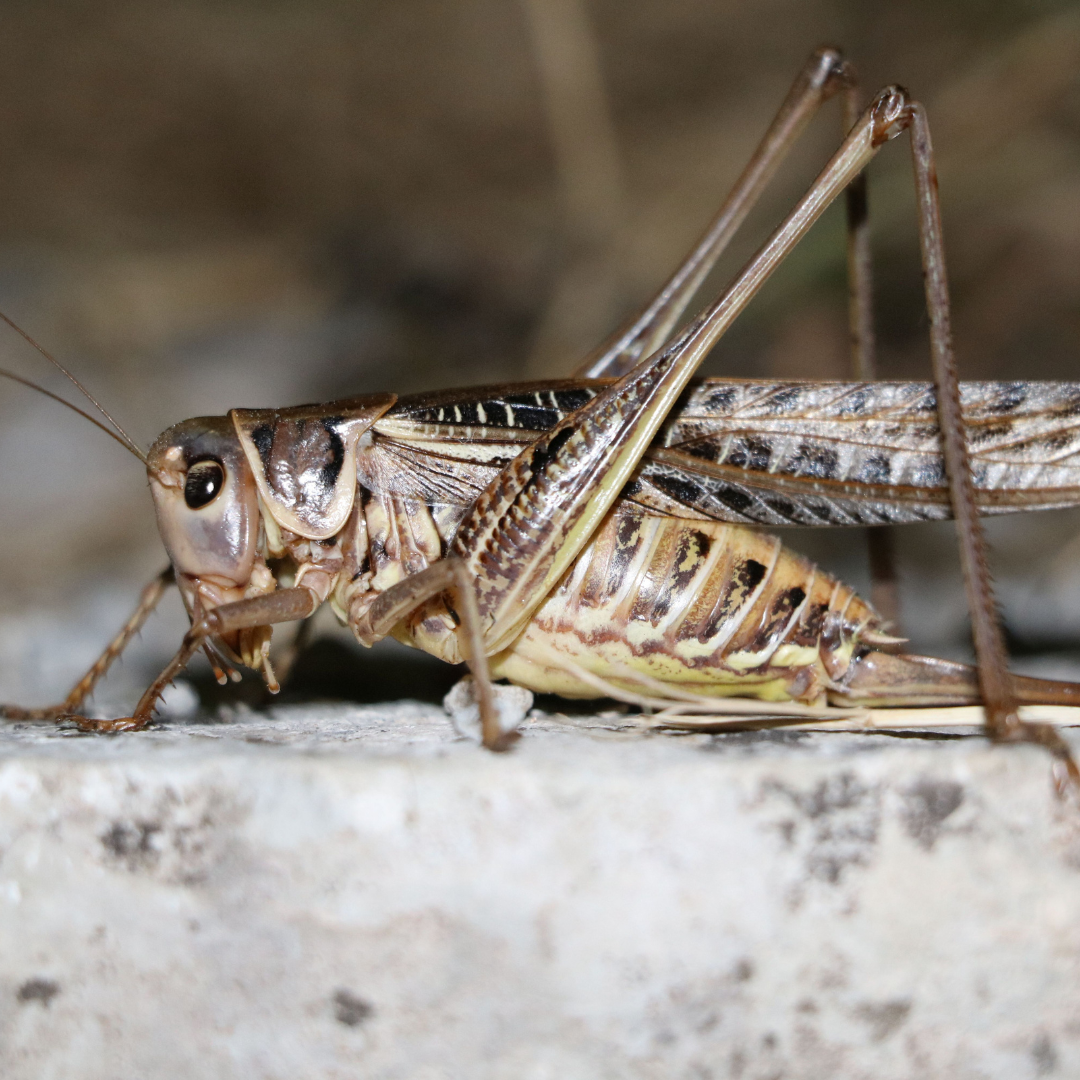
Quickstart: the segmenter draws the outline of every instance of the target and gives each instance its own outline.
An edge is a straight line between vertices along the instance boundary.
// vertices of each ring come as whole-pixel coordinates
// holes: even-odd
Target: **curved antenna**
[[[147,459],[144,453],[117,422],[81,383],[81,382],[24,330],[5,314],[0,311],[0,319],[15,331],[71,381],[109,423],[118,435],[114,435],[134,454],[145,464]],[[62,402],[89,419],[87,415],[64,400],[21,378],[10,376],[16,380],[40,390],[48,396]]]
[[[54,393],[35,383],[6,369],[0,368],[0,377],[4,377],[21,384],[54,400],[70,409],[98,428],[146,464],[146,455],[138,449],[135,445],[125,441],[117,433],[83,410]]]

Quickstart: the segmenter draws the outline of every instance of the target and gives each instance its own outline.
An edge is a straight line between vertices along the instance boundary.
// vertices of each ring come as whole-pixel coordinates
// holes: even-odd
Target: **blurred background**
[[[144,447],[165,427],[192,415],[345,396],[561,375],[661,283],[715,212],[809,53],[821,43],[840,44],[859,69],[867,98],[884,83],[901,82],[928,106],[936,146],[962,378],[1078,378],[1080,354],[1080,9],[1062,0],[876,4],[846,0],[200,0],[97,4],[73,0],[8,0],[0,10],[0,307],[70,365]],[[140,465],[68,411],[13,384],[0,386],[0,700],[40,703],[60,696],[125,617],[141,586],[164,562]],[[843,214],[833,207],[706,362],[708,374],[837,378],[847,373]],[[1024,669],[1076,675],[1080,624],[1080,515],[1057,513],[993,522],[996,567],[1009,630]],[[883,150],[870,173],[881,374],[923,379],[930,368],[908,152],[903,139]],[[918,650],[965,656],[966,620],[950,525],[899,531],[904,627]],[[830,104],[812,126],[702,294],[706,301],[756,248],[817,172],[840,137],[839,105]],[[371,699],[418,692],[412,659],[388,650],[375,665],[338,635],[310,661],[295,692]],[[173,596],[98,701],[105,710],[129,698],[175,647],[185,621]],[[796,531],[785,539],[858,585],[866,585],[865,553],[857,533]],[[0,334],[0,364],[64,392],[63,381],[11,331]],[[435,697],[455,675],[426,665]]]

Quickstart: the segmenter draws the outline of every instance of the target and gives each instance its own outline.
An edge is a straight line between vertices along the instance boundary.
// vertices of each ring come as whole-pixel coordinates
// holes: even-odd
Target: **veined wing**
[[[911,382],[839,383],[713,379],[692,384],[622,496],[663,514],[767,525],[861,525],[946,518],[950,516],[932,383]],[[479,388],[404,399],[374,426],[399,484],[421,498],[470,502],[494,474],[529,441],[596,393],[606,379]],[[1080,383],[1016,382],[962,383],[961,393],[977,497],[985,513],[1080,505]]]
[[[844,525],[918,521],[950,517],[933,384],[910,382],[841,383],[710,380],[693,387],[655,445],[637,480],[641,490],[627,495],[651,503],[655,493],[712,518],[772,525]],[[973,382],[961,384],[961,398],[977,501],[986,514],[1080,504],[1080,383],[1018,382]]]
[[[563,380],[450,390],[402,398],[372,429],[378,451],[379,482],[388,490],[435,505],[470,505],[498,472],[540,434],[591,399],[612,380]]]

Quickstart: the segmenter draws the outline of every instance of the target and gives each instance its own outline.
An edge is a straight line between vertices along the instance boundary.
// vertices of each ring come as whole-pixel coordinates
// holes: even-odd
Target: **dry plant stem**
[[[793,84],[781,108],[722,207],[693,251],[675,272],[649,305],[591,354],[576,371],[582,377],[616,376],[627,373],[643,358],[658,350],[667,340],[686,307],[761,194],[777,168],[817,109],[850,79],[850,69],[838,51],[825,48],[815,52]]]
[[[877,378],[876,355],[876,340],[873,311],[873,272],[869,224],[868,179],[864,170],[846,191],[848,289],[849,293],[849,328],[854,376],[861,381],[872,381]],[[893,633],[900,634],[898,576],[896,571],[893,533],[887,526],[871,526],[866,530],[871,580],[871,601]],[[860,111],[859,90],[854,74],[850,72],[844,95],[843,127],[845,135],[858,121]]]
[[[932,356],[943,451],[971,619],[980,687],[984,702],[987,734],[996,741],[1027,741],[1044,745],[1062,760],[1073,783],[1080,784],[1080,773],[1065,741],[1052,726],[1021,722],[1008,667],[1008,656],[994,599],[984,536],[977,510],[961,411],[959,387],[951,334],[950,309],[936,174],[928,122],[922,105],[913,102],[910,108],[910,132],[916,184],[920,236],[930,327]]]
[[[614,232],[622,215],[623,189],[616,136],[607,100],[596,38],[583,0],[523,0],[546,106],[546,114],[572,226],[605,233],[605,240]]]
[[[600,52],[586,0],[522,0],[544,103],[559,185],[562,265],[552,286],[547,306],[534,335],[526,369],[544,376],[569,357],[581,355],[578,343],[588,332],[588,346],[608,331],[611,321],[622,312],[623,273],[618,248],[626,217],[626,200],[618,142],[604,83]]]
[[[151,581],[143,590],[133,613],[99,658],[78,682],[60,705],[37,709],[26,709],[11,705],[0,705],[0,717],[10,720],[57,720],[77,712],[133,637],[139,632],[149,616],[155,609],[169,586],[174,583],[174,574],[171,565]]]

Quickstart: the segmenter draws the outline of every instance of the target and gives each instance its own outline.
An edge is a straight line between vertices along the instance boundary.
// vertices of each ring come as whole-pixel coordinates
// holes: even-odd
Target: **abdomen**
[[[777,538],[732,524],[651,516],[623,508],[612,513],[513,646],[492,659],[493,674],[538,691],[573,697],[600,697],[603,691],[573,672],[575,666],[625,690],[642,690],[635,674],[705,696],[746,695],[770,701],[820,702],[826,690],[844,678],[862,633],[878,626],[878,615],[850,589],[783,547]]]

